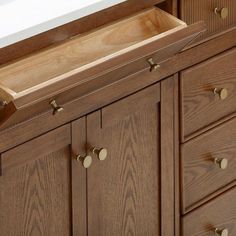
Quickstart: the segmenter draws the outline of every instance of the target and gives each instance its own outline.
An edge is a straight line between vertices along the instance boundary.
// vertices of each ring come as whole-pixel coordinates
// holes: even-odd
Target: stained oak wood
[[[88,171],[88,235],[160,235],[160,170],[159,172],[160,164],[160,110],[158,101],[141,106],[134,112],[120,116],[119,110],[129,108],[129,103],[123,103],[120,109],[112,114],[108,112],[115,104],[103,109],[88,116],[87,120],[88,130],[88,143],[89,147],[104,147],[108,149],[108,158],[104,161],[99,161],[95,156],[93,165]],[[116,114],[119,118],[115,123],[113,118]],[[157,95],[159,93],[157,85],[155,86]],[[106,117],[105,122],[102,117]]]
[[[153,104],[160,102],[160,97],[161,95],[159,91],[160,91],[160,84],[155,84],[157,85],[152,86],[124,99],[102,109],[102,120],[104,124],[103,127],[110,126],[114,123],[117,123],[118,121],[124,119],[122,118],[128,116],[133,113],[134,113],[138,110],[143,106],[144,107],[149,104]]]
[[[70,146],[68,140],[68,131],[70,135],[70,126],[68,125],[45,136],[45,143],[42,142],[42,137],[29,142],[1,155],[3,167],[3,174],[0,178],[0,216],[1,220],[0,223],[1,235],[7,235],[11,236],[22,235],[37,236],[54,235],[67,236],[71,235],[71,205],[70,168],[71,164],[70,153]],[[38,150],[37,144],[42,147],[41,154]],[[4,167],[7,163],[12,165],[7,165],[7,172]],[[52,140],[48,140],[49,136]],[[26,159],[31,156],[32,158]]]
[[[173,132],[174,140],[174,181],[175,197],[174,202],[175,208],[174,209],[175,217],[174,216],[175,223],[175,236],[181,236],[180,225],[181,216],[180,211],[181,207],[180,196],[181,191],[180,176],[180,137],[179,133],[180,129],[179,108],[180,101],[179,96],[179,82],[178,78],[179,78],[178,74],[173,75],[174,83],[174,90],[173,96],[174,100],[173,103],[174,110],[173,108],[174,120],[173,124],[174,128]]]
[[[72,220],[73,234],[71,235],[76,235],[80,236],[87,235],[87,176],[86,169],[82,165],[77,159],[78,155],[86,156],[86,118],[82,117],[71,124],[72,137],[71,156],[72,160],[71,177],[72,185],[71,183],[72,191]]]
[[[195,40],[195,42],[204,40],[210,37],[212,37],[223,31],[235,26],[236,22],[236,4],[234,0],[225,0],[217,1],[211,0],[207,1],[203,0],[180,0],[180,16],[183,20],[189,24],[202,20],[206,23],[207,27],[207,31],[200,37]],[[229,14],[227,18],[223,19],[214,13],[215,8],[221,9],[222,7],[228,8]]]
[[[35,106],[31,106],[29,110],[25,110],[19,118],[18,116],[9,122],[9,124],[3,127],[0,133],[0,150],[3,151],[35,137],[61,125],[69,121],[93,111],[142,88],[167,77],[181,70],[207,59],[232,47],[236,46],[235,37],[236,29],[229,31],[225,34],[213,40],[209,41],[190,49],[186,50],[170,59],[161,63],[161,68],[151,76],[147,76],[150,72],[145,60],[141,64],[138,63],[122,75],[123,79],[119,79],[117,82],[113,81],[107,84],[105,83],[100,84],[100,79],[96,79],[93,84],[99,84],[95,89],[93,86],[85,89],[84,87],[76,91],[72,96],[76,94],[81,94],[81,97],[77,101],[70,97],[73,101],[65,106],[64,103],[68,100],[63,100],[64,94],[59,99],[59,104],[64,105],[65,109],[65,112],[56,117],[52,118],[52,110],[45,112],[45,109],[42,109],[41,105]],[[107,81],[119,75],[122,70],[118,72],[107,74]],[[155,60],[158,59],[159,53],[153,55]],[[142,73],[135,74],[134,70],[139,71],[139,66]],[[48,100],[45,106],[48,106],[50,100]],[[181,137],[181,142],[183,142],[183,137]],[[35,109],[39,107],[41,108],[39,110]],[[224,120],[229,118],[226,116]],[[13,126],[15,128],[8,129]],[[81,109],[74,109],[79,107]],[[93,77],[90,73],[89,76]],[[54,98],[58,98],[56,95]]]
[[[125,65],[131,61],[135,61],[141,58],[145,57],[145,65],[147,64],[146,57],[154,52],[158,53],[158,62],[166,59],[172,56],[185,47],[187,43],[197,36],[200,32],[204,30],[204,23],[200,23],[187,27],[185,23],[159,9],[155,8],[128,18],[84,36],[79,36],[78,38],[70,40],[62,45],[37,53],[17,62],[8,65],[1,68],[1,76],[2,86],[1,99],[6,100],[10,106],[14,105],[17,111],[6,109],[1,110],[2,124],[8,119],[19,119],[26,114],[30,114],[24,110],[36,103],[42,102],[45,110],[45,103],[51,96],[55,96],[62,92],[69,91],[73,88],[79,85],[86,85],[99,75]],[[127,33],[125,38],[119,37],[115,37],[110,33],[118,30],[123,35],[128,29],[132,30],[132,34]],[[105,40],[111,46],[107,47],[102,43]],[[97,47],[98,42],[101,42],[101,47]],[[149,25],[144,23],[149,21]],[[77,50],[81,53],[76,54]],[[23,70],[24,73],[18,72]],[[27,74],[24,70],[27,69]],[[66,57],[64,55],[71,55]]]
[[[4,67],[0,69],[0,82],[3,88],[7,88],[10,96],[14,97],[15,93],[18,94],[28,90],[40,84],[48,82],[48,80],[53,79],[69,72],[76,69],[77,71],[82,70],[84,66],[94,62],[96,64],[114,57],[146,44],[174,32],[186,27],[185,23],[157,8],[155,9],[145,11],[127,19],[95,31],[88,34],[68,41],[68,42],[56,47],[49,49],[30,57]],[[165,32],[170,30],[172,32]],[[10,99],[4,98],[8,101]],[[149,41],[144,41],[149,39]]]
[[[225,187],[231,187],[231,185],[235,184],[236,179],[236,175],[235,171],[236,165],[235,153],[236,149],[236,119],[232,119],[232,120],[182,145],[181,150],[181,154],[183,190],[182,189],[183,199],[183,211],[186,212],[207,200],[215,195],[214,193],[221,190],[225,191]],[[228,167],[224,170],[220,169],[218,165],[213,162],[215,158],[221,159],[226,158],[228,161]]]
[[[161,178],[161,235],[175,235],[175,201],[178,199],[175,199],[175,172],[174,147],[176,143],[174,140],[174,85],[174,77],[173,77],[161,82],[161,98],[160,121],[160,147],[161,151],[160,156],[161,162],[160,166]]]
[[[236,49],[233,49],[209,60],[192,67],[182,72],[181,73],[181,97],[182,101],[181,105],[182,113],[182,126],[183,138],[186,138],[195,132],[198,132],[210,125],[236,112],[236,98],[235,100],[236,83],[235,79],[236,73]],[[225,88],[228,92],[228,97],[224,100],[220,100],[219,96],[213,93],[215,88]]]
[[[27,143],[14,148],[2,154],[1,157],[2,161],[1,162],[2,173],[4,174],[9,169],[10,169],[25,165],[28,162],[33,161],[39,159],[40,156],[44,156],[49,154],[61,148],[61,147],[69,145],[71,142],[70,132],[70,128],[68,124],[59,128],[40,137],[33,140],[27,142]]]
[[[214,236],[215,234],[214,232],[215,228],[222,229],[228,229],[230,235],[235,235],[236,233],[235,221],[236,209],[235,201],[236,195],[236,190],[235,188],[221,195],[217,198],[194,211],[189,214],[182,219],[182,236]]]
[[[88,170],[88,234],[95,235],[172,235],[174,232],[174,171],[171,167],[174,161],[173,154],[173,115],[172,111],[173,105],[173,80],[169,78],[168,82],[161,83],[161,96],[159,84],[149,87],[144,90],[93,113],[87,117],[87,135],[88,143],[87,145],[89,152],[93,157],[93,164]],[[104,161],[100,161],[93,155],[91,151],[93,147],[103,147],[108,149],[108,158]],[[164,102],[159,102],[162,98]],[[137,101],[135,105],[133,101]]]

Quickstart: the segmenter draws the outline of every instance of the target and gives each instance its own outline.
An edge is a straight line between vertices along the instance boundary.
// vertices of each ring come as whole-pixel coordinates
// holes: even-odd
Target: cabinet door
[[[71,232],[71,152],[70,148],[71,138],[70,125],[66,125],[21,145],[6,152],[1,155],[0,197],[0,231],[2,236],[50,236],[54,235],[61,236],[67,236],[72,235]]]
[[[142,236],[147,235],[154,236],[163,235],[174,236],[173,227],[174,204],[173,195],[173,128],[172,104],[173,100],[172,94],[172,81],[163,84],[163,89],[160,93],[160,84],[154,85],[91,114],[87,118],[87,142],[88,154],[93,157],[93,162],[87,173],[87,210],[88,236],[112,236],[133,235]],[[105,160],[100,160],[105,158],[104,153],[100,153],[100,159],[98,153],[94,152],[94,148],[98,151],[104,152],[107,149],[107,156]],[[160,102],[162,98],[166,97],[170,104]],[[167,89],[171,89],[167,97]]]

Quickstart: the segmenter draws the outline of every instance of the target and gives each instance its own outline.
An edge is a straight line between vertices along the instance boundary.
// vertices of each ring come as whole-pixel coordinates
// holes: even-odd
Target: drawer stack
[[[183,20],[189,24],[191,24],[200,20],[204,20],[207,26],[207,30],[205,34],[204,34],[196,40],[199,41],[206,39],[222,32],[229,29],[235,25],[236,21],[236,1],[234,0],[197,0],[181,0],[181,4],[180,13]]]
[[[180,76],[181,118],[181,168],[182,204],[181,208],[182,212],[182,235],[187,236],[236,235],[236,188],[234,188],[236,181],[236,78],[236,48],[231,50],[181,72]]]

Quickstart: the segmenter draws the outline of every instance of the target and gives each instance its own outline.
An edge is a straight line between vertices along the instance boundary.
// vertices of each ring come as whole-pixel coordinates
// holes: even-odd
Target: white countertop
[[[99,11],[127,0],[0,0],[0,48],[2,48],[20,41],[33,36],[67,23]]]

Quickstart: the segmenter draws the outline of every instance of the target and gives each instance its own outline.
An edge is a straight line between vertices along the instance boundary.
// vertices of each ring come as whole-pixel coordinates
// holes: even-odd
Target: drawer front
[[[183,183],[183,211],[185,212],[192,209],[195,205],[207,200],[228,186],[232,185],[236,180],[236,128],[236,117],[226,123],[221,125],[210,131],[182,145],[181,151],[181,155]]]
[[[182,220],[182,236],[208,236],[227,235],[232,236],[236,235],[236,219],[235,221],[236,213],[236,189],[233,189],[221,195],[213,201],[212,201],[192,212],[186,216]],[[220,234],[216,234],[214,230],[218,229]],[[220,233],[223,229],[224,234]]]
[[[181,5],[181,18],[189,24],[196,22],[203,19],[207,26],[207,31],[202,36],[197,39],[197,41],[202,40],[219,33],[232,27],[236,25],[236,0],[207,0],[209,1],[203,0],[182,0]],[[216,13],[215,10],[217,7],[218,11]],[[228,9],[228,14],[227,12]]]
[[[159,64],[176,54],[203,31],[205,30],[205,26],[203,22],[188,26],[182,21],[167,13],[157,8],[151,8],[107,26],[102,27],[87,34],[75,37],[63,43],[49,48],[31,55],[13,63],[0,67],[0,107],[2,103],[2,109],[0,109],[0,126],[5,125],[9,126],[10,121],[14,116],[23,118],[28,108],[34,104],[47,103],[48,107],[48,99],[66,91],[69,93],[73,89],[80,87],[80,92],[85,94],[93,87],[109,85],[107,78],[110,77],[110,83],[116,82],[124,78],[120,73],[128,75],[139,71],[145,68],[149,68],[150,72],[157,74],[159,70]],[[129,64],[135,64],[136,71],[131,70]],[[119,72],[114,76],[109,76],[113,72]],[[106,77],[104,80],[98,80],[102,77]],[[153,59],[153,55],[158,55],[154,58]]]
[[[196,132],[200,132],[205,129],[210,125],[214,125],[218,121],[228,117],[229,115],[233,115],[236,111],[236,48],[229,51],[184,71],[181,74],[181,93],[182,133],[182,137],[184,140]]]

